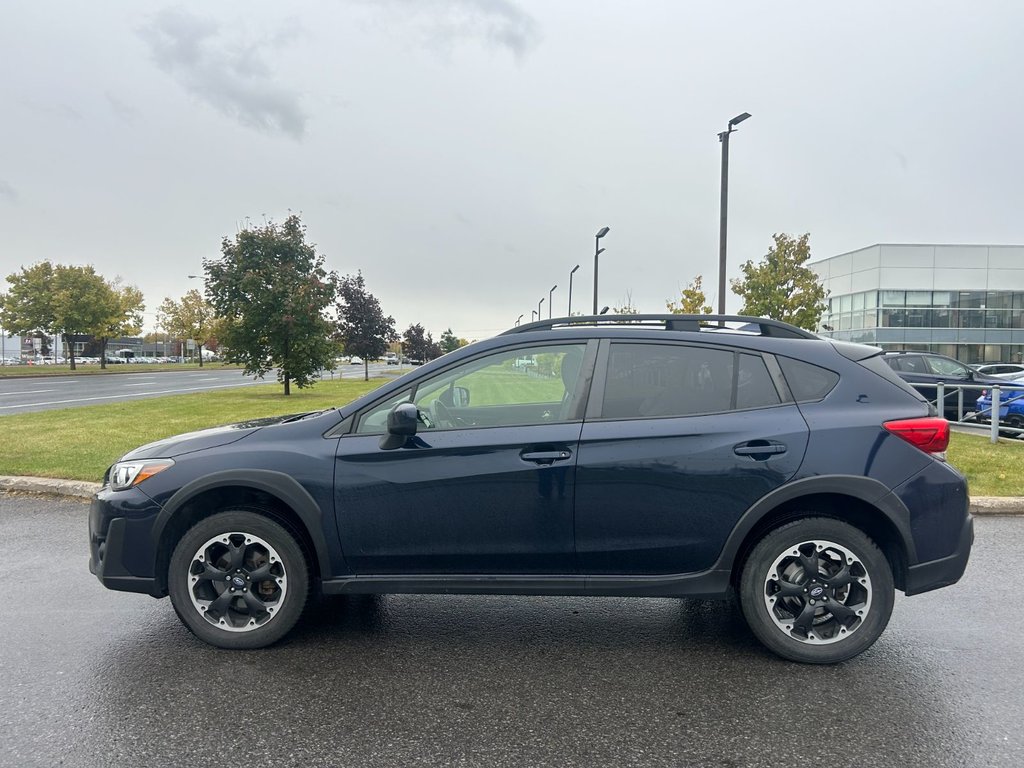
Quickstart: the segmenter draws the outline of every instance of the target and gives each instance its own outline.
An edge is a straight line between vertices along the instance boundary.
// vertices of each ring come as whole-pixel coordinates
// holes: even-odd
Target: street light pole
[[[515,322],[515,326],[519,327],[523,314],[520,314]]]
[[[542,320],[541,307],[542,305],[545,300],[543,297],[538,303],[537,316],[538,322],[541,318]]]
[[[722,146],[721,173],[720,224],[719,270],[718,293],[718,310],[719,314],[725,315],[727,250],[728,169],[729,159],[729,137],[737,125],[752,116],[745,112],[729,120],[727,130],[718,134],[719,139]]]
[[[600,240],[608,233],[610,228],[606,226],[600,229],[595,236],[594,276],[593,301],[593,315],[598,314],[598,256],[606,249],[598,247]]]
[[[531,310],[531,322],[535,321],[534,320],[534,316],[537,315],[537,319],[539,319],[539,315],[538,314],[536,310]]]
[[[553,318],[552,317],[552,305],[553,307],[552,296],[553,292],[558,288],[556,283],[549,291],[548,301],[549,305],[549,319]]]
[[[570,272],[569,280],[568,299],[568,303],[567,316],[571,317],[572,293],[573,275],[581,266],[577,264]]]

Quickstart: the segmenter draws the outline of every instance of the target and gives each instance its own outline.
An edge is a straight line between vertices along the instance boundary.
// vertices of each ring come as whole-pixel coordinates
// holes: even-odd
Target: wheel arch
[[[873,539],[885,555],[890,565],[897,588],[904,589],[907,570],[917,559],[909,524],[909,514],[903,503],[882,484],[870,478],[851,476],[821,476],[795,482],[763,497],[745,513],[735,527],[719,559],[723,567],[731,571],[731,583],[737,584],[746,557],[759,540],[772,530],[784,524],[803,517],[829,517],[851,524]]]
[[[167,593],[167,572],[174,547],[182,535],[198,521],[228,507],[256,507],[262,513],[286,527],[295,536],[307,558],[312,578],[320,578],[323,574],[332,572],[329,553],[320,522],[323,513],[313,497],[291,475],[269,470],[229,470],[208,475],[184,486],[172,495],[158,515],[152,530],[153,550],[156,554],[154,566],[155,592]]]

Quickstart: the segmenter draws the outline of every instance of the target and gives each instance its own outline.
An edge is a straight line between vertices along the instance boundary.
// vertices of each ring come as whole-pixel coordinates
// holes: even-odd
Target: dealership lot
[[[836,667],[808,667],[780,661],[754,642],[734,605],[663,599],[398,596],[337,598],[317,606],[287,642],[262,652],[223,652],[198,643],[177,621],[167,601],[106,591],[87,573],[86,505],[71,501],[0,495],[0,577],[6,586],[0,641],[0,765],[192,764],[217,753],[252,764],[355,765],[778,765],[782,764],[1008,766],[1023,762],[1024,672],[1019,663],[1024,617],[1018,610],[1012,567],[1024,542],[1024,518],[980,518],[971,564],[960,586],[898,601],[890,627],[874,647],[857,659]]]

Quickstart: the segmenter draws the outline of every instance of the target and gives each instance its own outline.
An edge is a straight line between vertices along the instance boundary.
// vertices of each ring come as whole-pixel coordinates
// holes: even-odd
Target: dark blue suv
[[[726,598],[735,590],[751,630],[766,646],[787,659],[824,664],[851,658],[875,642],[889,620],[896,588],[913,595],[957,582],[965,569],[973,537],[965,479],[944,461],[949,426],[924,399],[891,371],[876,348],[833,342],[780,322],[742,317],[641,315],[565,318],[529,324],[446,355],[338,409],[233,425],[162,440],[130,452],[108,470],[90,513],[91,571],[109,588],[167,596],[187,628],[208,643],[227,648],[258,648],[279,640],[297,623],[311,593],[448,593]]]

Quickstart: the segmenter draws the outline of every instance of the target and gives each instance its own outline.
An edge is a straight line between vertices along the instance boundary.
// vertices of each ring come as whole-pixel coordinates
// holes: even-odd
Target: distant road
[[[219,368],[203,371],[192,368],[186,371],[155,372],[149,373],[141,365],[139,373],[102,375],[62,376],[10,379],[0,378],[0,416],[21,413],[83,406],[157,397],[165,395],[182,394],[275,382],[274,374],[269,374],[262,382],[243,375],[240,370]],[[333,375],[347,379],[362,377],[363,366],[340,366]],[[383,375],[389,368],[384,364],[370,364],[370,377]],[[331,379],[329,372],[324,378]]]

